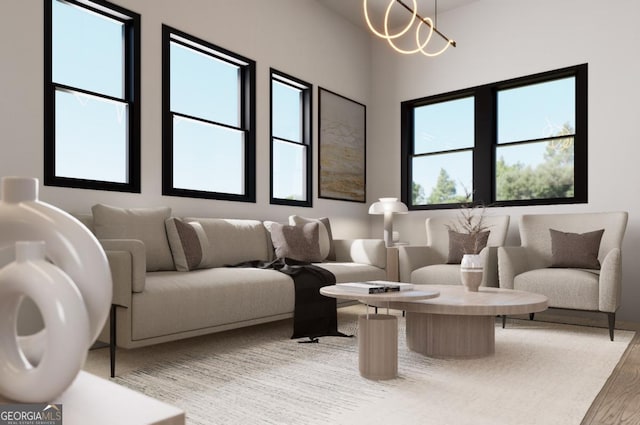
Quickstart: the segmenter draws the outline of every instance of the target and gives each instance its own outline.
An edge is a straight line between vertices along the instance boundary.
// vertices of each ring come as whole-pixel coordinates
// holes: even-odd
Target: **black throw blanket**
[[[290,276],[294,282],[295,296],[294,322],[292,339],[309,337],[310,342],[317,342],[317,338],[321,336],[349,336],[337,331],[337,324],[336,299],[321,295],[319,291],[321,287],[332,285],[336,283],[335,276],[327,270],[309,263],[301,262],[286,258],[288,259],[278,259],[271,262],[254,261],[240,264],[233,267],[252,267],[277,270]]]

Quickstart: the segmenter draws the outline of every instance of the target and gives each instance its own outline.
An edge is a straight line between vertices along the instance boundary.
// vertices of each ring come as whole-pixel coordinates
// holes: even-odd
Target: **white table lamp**
[[[380,198],[379,201],[372,204],[369,209],[369,214],[376,215],[384,215],[384,238],[385,244],[388,248],[393,245],[393,225],[392,220],[393,214],[407,214],[408,210],[406,205],[395,198]]]

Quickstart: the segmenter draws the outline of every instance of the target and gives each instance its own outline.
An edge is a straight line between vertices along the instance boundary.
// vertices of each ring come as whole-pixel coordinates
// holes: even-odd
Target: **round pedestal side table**
[[[368,309],[366,314],[360,315],[358,322],[359,368],[361,376],[374,380],[382,380],[393,379],[398,376],[398,328],[396,316],[387,314],[369,314]],[[338,284],[321,288],[320,293],[326,296],[341,299],[355,300],[368,305],[372,303],[383,307],[386,302],[407,302],[434,298],[440,295],[437,290],[407,290],[374,294],[365,294],[346,289]]]

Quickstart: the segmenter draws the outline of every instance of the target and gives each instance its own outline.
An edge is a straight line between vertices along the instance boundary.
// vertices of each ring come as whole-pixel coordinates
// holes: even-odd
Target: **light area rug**
[[[487,358],[468,360],[431,359],[406,349],[404,333],[404,319],[399,317],[398,379],[384,381],[371,381],[359,376],[357,338],[322,337],[319,344],[300,344],[290,339],[292,322],[284,321],[201,338],[188,352],[179,350],[173,358],[152,361],[115,379],[118,383],[184,409],[187,414],[187,423],[193,425],[232,424],[346,424],[528,425],[564,425],[579,424],[635,334],[627,331],[616,331],[615,341],[610,343],[606,329],[510,319],[505,330],[496,322],[496,355]],[[346,333],[357,334],[357,314],[364,312],[358,305],[339,310],[339,329]]]

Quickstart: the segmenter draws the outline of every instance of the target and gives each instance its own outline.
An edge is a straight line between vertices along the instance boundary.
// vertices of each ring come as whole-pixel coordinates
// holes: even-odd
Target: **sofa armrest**
[[[620,305],[621,293],[622,270],[621,259],[621,251],[617,248],[613,248],[605,257],[601,266],[599,281],[599,311],[614,313]]]
[[[498,247],[498,265],[499,285],[501,288],[514,289],[514,277],[524,272],[529,269],[526,249],[523,247]]]
[[[430,265],[441,263],[441,259],[440,256],[435,249],[429,246],[410,246],[398,246],[399,270],[399,276],[400,282],[411,283],[411,273],[415,270]]]
[[[102,239],[100,242],[105,250],[111,269],[113,280],[113,303],[118,305],[129,306],[132,292],[143,292],[145,287],[146,267],[145,247],[143,242],[139,240],[129,239]]]
[[[336,255],[336,261],[341,262],[351,262],[372,265],[384,269],[386,268],[386,248],[383,240],[379,239],[334,239],[334,243]]]

